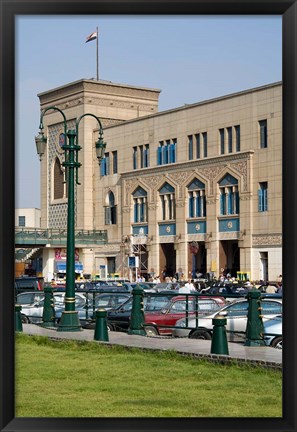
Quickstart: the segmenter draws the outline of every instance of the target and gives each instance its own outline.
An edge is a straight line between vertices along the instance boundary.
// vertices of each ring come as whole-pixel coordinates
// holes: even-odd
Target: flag
[[[96,31],[92,33],[86,38],[86,42],[85,43],[89,42],[93,40],[97,39],[97,31]]]

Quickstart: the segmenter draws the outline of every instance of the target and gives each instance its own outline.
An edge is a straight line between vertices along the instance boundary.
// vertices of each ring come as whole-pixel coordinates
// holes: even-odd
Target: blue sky
[[[79,79],[96,77],[96,41],[85,43],[86,37],[99,27],[99,78],[113,82],[160,89],[159,111],[169,109],[282,80],[282,16],[140,16],[109,15],[80,17],[72,16],[20,16],[16,18],[16,198],[15,207],[20,208],[40,207],[40,165],[36,150],[34,138],[38,131],[40,112],[39,101],[37,94]]]

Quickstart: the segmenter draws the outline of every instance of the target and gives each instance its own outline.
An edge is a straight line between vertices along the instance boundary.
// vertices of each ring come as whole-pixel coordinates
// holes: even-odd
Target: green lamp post
[[[62,110],[54,106],[50,106],[41,112],[40,120],[39,133],[35,138],[37,152],[41,161],[46,149],[47,139],[44,135],[43,117],[47,111],[52,110],[58,111],[63,116],[65,143],[62,147],[65,155],[65,160],[62,164],[66,170],[66,184],[68,189],[67,234],[67,248],[66,279],[65,308],[62,314],[57,331],[81,331],[81,326],[77,311],[75,311],[75,215],[75,183],[80,184],[78,181],[78,169],[81,165],[78,161],[78,153],[81,147],[78,143],[78,129],[81,119],[86,116],[90,116],[95,118],[99,125],[99,136],[98,140],[95,144],[97,157],[99,166],[104,155],[106,144],[103,140],[103,129],[99,118],[92,114],[87,113],[82,115],[76,120],[75,129],[67,131],[67,121],[65,115]]]

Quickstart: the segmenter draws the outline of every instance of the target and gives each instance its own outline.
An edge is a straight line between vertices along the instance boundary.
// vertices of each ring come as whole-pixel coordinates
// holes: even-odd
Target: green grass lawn
[[[244,365],[222,365],[203,360],[191,359],[170,351],[160,352],[146,352],[136,349],[128,350],[124,347],[109,346],[95,342],[53,341],[45,337],[39,337],[16,334],[16,417],[282,417],[282,372],[263,368]]]

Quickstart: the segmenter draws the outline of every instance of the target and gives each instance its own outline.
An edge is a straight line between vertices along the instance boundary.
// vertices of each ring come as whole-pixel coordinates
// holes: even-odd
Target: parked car
[[[205,316],[222,308],[226,303],[224,299],[220,297],[196,297],[190,296],[188,297],[180,295],[180,296],[173,297],[161,311],[145,312],[145,330],[148,335],[172,335],[172,327],[175,326],[176,321],[183,317],[187,316],[188,318]],[[173,326],[171,327],[164,327],[162,326]],[[147,325],[151,323],[151,326]]]
[[[107,323],[109,330],[114,330],[127,331],[129,327],[132,308],[133,297],[130,298],[130,299],[117,308],[113,310],[107,311]],[[144,296],[143,300],[144,306],[144,312],[160,311],[166,306],[172,297],[172,292],[167,292],[163,293],[159,293],[155,295],[150,293]]]
[[[275,348],[282,349],[282,315],[279,315],[274,318],[268,320],[264,322],[264,340],[267,345]]]
[[[32,292],[23,292],[17,295],[16,300],[16,304],[23,306],[24,305],[31,305],[41,300],[43,300],[44,296],[44,292],[34,291]]]
[[[16,277],[15,280],[15,290],[16,294],[26,291],[41,291],[43,290],[44,280],[42,277],[36,277],[22,276],[20,277]]]
[[[144,326],[145,330],[148,335],[172,335],[172,328],[162,327],[162,325],[169,326],[174,326],[176,321],[186,314],[186,309],[188,304],[188,316],[191,317],[195,315],[196,305],[195,298],[190,296],[187,302],[185,296],[171,295],[175,292],[164,291],[161,296],[157,295],[144,296],[144,310],[145,324],[151,324],[151,326]],[[108,312],[107,317],[108,326],[110,330],[123,330],[127,331],[130,323],[132,307],[132,298],[130,300],[117,309]],[[225,303],[224,299],[220,298],[215,299],[205,297],[207,298],[199,298],[197,305],[198,305],[198,317],[208,312],[220,309]]]
[[[42,323],[43,310],[44,302],[44,293],[37,294],[36,292],[30,293],[22,293],[17,295],[16,304],[20,304],[22,306],[21,313],[21,318],[23,323]],[[65,293],[61,292],[57,292],[53,294],[54,299],[55,317],[58,322],[61,317],[62,313],[65,309],[64,298],[65,300]],[[86,301],[86,297],[82,294],[76,293],[75,298],[76,296],[75,308],[79,313],[79,317],[85,318],[86,313],[86,308],[85,310]]]
[[[249,303],[247,299],[239,299],[225,306],[219,311],[199,319],[197,328],[195,319],[188,320],[188,328],[175,328],[172,333],[174,337],[186,337],[198,339],[206,339],[211,340],[213,328],[212,319],[219,315],[225,317],[227,321],[226,327],[228,339],[231,341],[237,340],[241,333],[246,332],[247,318]],[[282,299],[270,299],[266,298],[261,302],[262,310],[263,322],[276,316],[282,314]],[[176,321],[176,327],[186,327],[186,321],[184,318]]]

